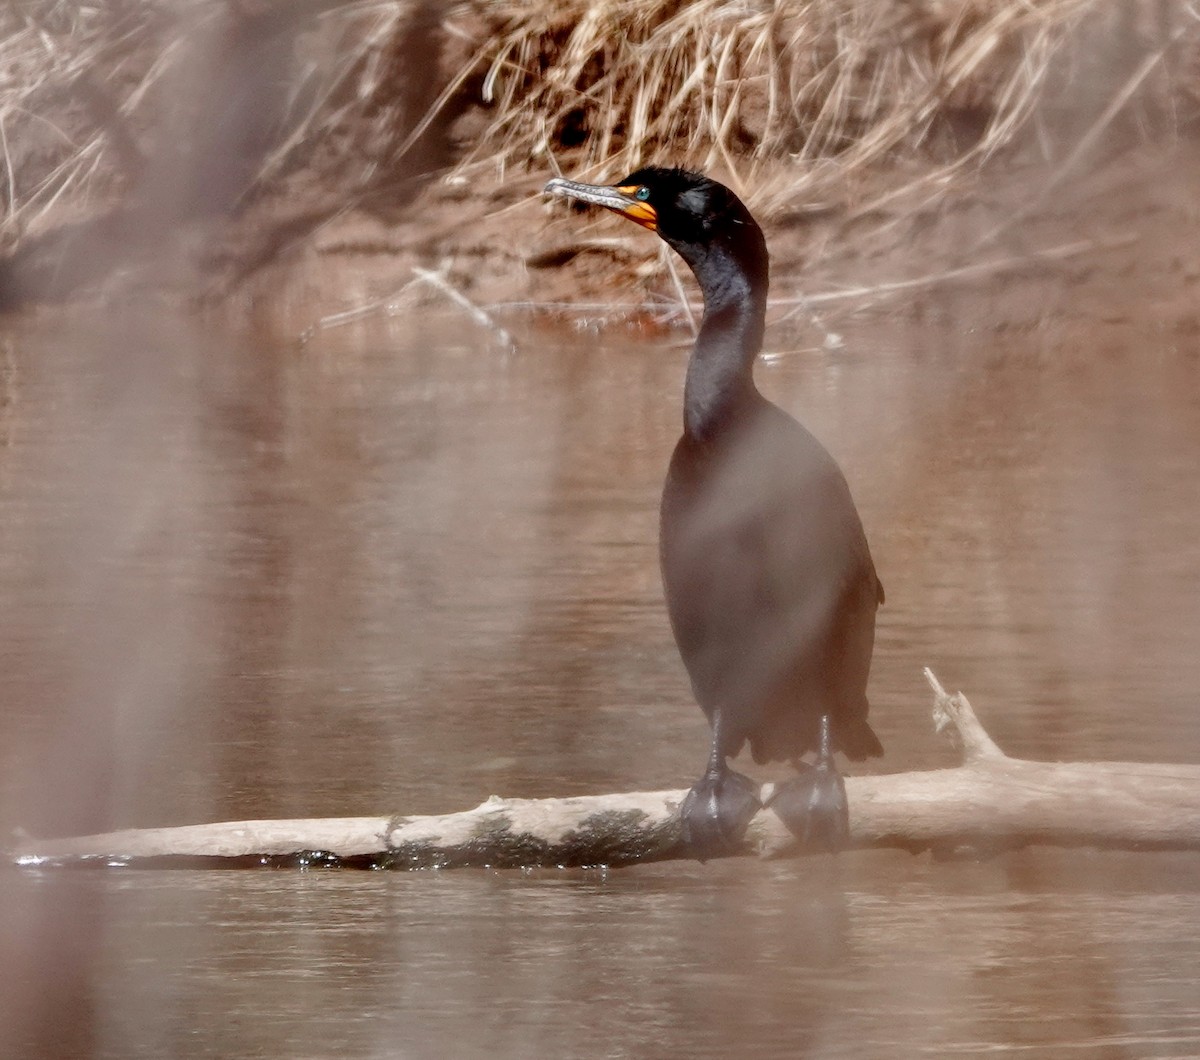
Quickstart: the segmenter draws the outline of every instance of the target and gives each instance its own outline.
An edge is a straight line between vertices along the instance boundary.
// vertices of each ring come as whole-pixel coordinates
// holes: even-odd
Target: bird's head
[[[715,247],[729,251],[747,270],[761,268],[765,276],[767,255],[761,230],[741,200],[727,187],[699,173],[677,168],[648,167],[637,170],[612,186],[583,184],[559,178],[552,179],[544,188],[547,194],[602,206],[657,233],[696,270]]]

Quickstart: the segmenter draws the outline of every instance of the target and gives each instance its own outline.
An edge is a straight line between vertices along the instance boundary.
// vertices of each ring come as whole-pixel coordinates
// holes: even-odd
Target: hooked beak
[[[657,231],[657,216],[654,207],[635,198],[636,186],[622,187],[585,184],[554,177],[545,185],[544,193],[557,197],[575,199],[609,209],[652,231]]]

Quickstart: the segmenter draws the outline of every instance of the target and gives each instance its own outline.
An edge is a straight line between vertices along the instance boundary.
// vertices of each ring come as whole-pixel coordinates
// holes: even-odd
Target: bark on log
[[[406,868],[578,866],[613,865],[691,856],[680,840],[678,812],[684,790],[534,800],[490,798],[475,809],[441,816],[340,818],[282,821],[251,821],[123,831],[99,835],[22,843],[9,856],[19,865],[170,865]],[[935,695],[934,716],[938,731],[948,731],[963,751],[963,766],[945,770],[845,778],[850,805],[850,847],[890,847],[947,854],[987,854],[1035,843],[1120,849],[1200,849],[1200,766],[1141,763],[1045,763],[1006,757],[982,728],[965,696],[946,694],[930,670],[925,671]],[[773,857],[805,853],[770,808],[763,810],[751,821],[741,853]]]

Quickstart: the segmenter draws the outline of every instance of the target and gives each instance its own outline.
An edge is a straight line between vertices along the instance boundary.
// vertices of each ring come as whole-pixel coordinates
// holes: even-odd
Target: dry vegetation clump
[[[148,10],[122,11],[116,6],[106,12],[63,2],[6,6],[0,13],[0,180],[4,209],[0,235],[7,244],[61,201],[108,191],[115,171],[137,162],[120,156],[136,150],[129,138],[128,111],[136,106],[152,76],[142,61],[134,73],[130,60],[154,25]],[[124,106],[114,103],[119,95]]]
[[[119,203],[167,220],[234,212],[256,195],[304,169],[313,188],[323,177],[340,197],[387,171],[394,174],[419,139],[412,131],[435,104],[439,87],[438,50],[427,42],[440,33],[440,6],[409,0],[353,4],[338,0],[191,0],[117,0],[92,6],[57,0],[32,0],[0,8],[0,238],[11,244],[27,231],[75,217],[77,210]]]
[[[512,0],[478,0],[492,27],[482,94],[494,106],[490,123],[463,161],[506,166],[544,158],[549,167],[569,151],[571,169],[613,179],[643,163],[664,157],[726,172],[760,209],[769,210],[783,199],[835,197],[861,174],[915,155],[944,164],[937,177],[988,158],[1023,130],[1048,86],[1066,84],[1080,69],[1083,51],[1116,32],[1123,50],[1151,52],[1169,39],[1174,18],[1164,19],[1164,4],[1108,4],[1100,0],[919,0],[891,3],[867,0],[569,0],[533,5]],[[798,163],[780,186],[766,188],[760,162],[783,157]],[[1120,67],[1108,66],[1112,93],[1122,88]],[[1177,18],[1196,35],[1195,16],[1181,10]]]
[[[188,220],[245,215],[247,205],[272,200],[316,221],[357,204],[395,204],[397,182],[448,169],[480,179],[519,167],[613,178],[646,161],[671,161],[720,170],[763,212],[853,202],[859,177],[912,160],[930,187],[1011,143],[1019,132],[1046,120],[1044,97],[1052,84],[1087,98],[1094,116],[1111,119],[1155,79],[1174,121],[1195,110],[1200,21],[1189,6],[1153,0],[894,0],[190,0],[106,0],[105,4],[28,0],[0,8],[0,255],[31,235],[106,210],[131,217],[125,232],[157,231]]]
[[[805,163],[837,158],[845,166],[865,165],[900,148],[916,148],[966,114],[980,126],[976,140],[994,140],[1024,112],[1045,73],[1048,55],[1090,5],[1088,0],[1049,0],[1041,3],[893,4],[867,0],[801,0],[791,3],[702,0],[682,5],[675,0],[566,0],[541,7],[493,2],[480,5],[498,22],[483,95],[495,104],[494,118],[472,155],[505,164],[580,146],[584,167],[614,177],[665,150],[703,168],[721,164],[737,175],[756,159],[788,154]]]

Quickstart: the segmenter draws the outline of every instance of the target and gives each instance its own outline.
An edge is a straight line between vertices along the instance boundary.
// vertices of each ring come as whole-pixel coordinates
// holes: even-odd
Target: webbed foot
[[[814,765],[797,762],[798,776],[780,784],[767,803],[805,848],[837,850],[845,846],[849,837],[848,803],[844,782],[833,761],[829,719],[824,715],[821,719],[820,740],[817,759]]]
[[[700,859],[735,852],[739,847],[747,827],[762,805],[758,797],[759,786],[749,778],[724,766],[721,770],[710,770],[689,791],[681,807],[682,833],[684,843],[692,849]]]
[[[801,764],[799,775],[783,782],[777,786],[768,804],[805,848],[835,850],[845,847],[849,837],[848,803],[843,778],[830,761],[814,765]]]

